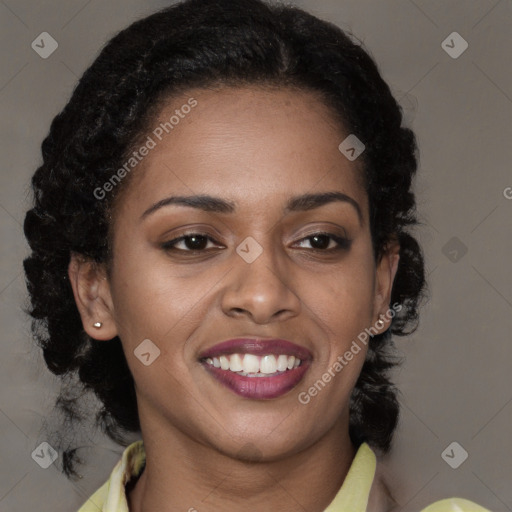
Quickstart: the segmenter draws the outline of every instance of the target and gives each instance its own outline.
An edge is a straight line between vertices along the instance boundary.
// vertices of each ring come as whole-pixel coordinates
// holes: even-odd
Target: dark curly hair
[[[111,222],[114,203],[131,180],[128,176],[105,200],[97,200],[93,192],[113,175],[137,145],[163,100],[195,87],[256,85],[286,87],[315,92],[348,131],[355,134],[367,147],[359,159],[369,200],[371,232],[376,262],[393,239],[400,243],[400,260],[390,302],[403,305],[386,332],[371,338],[366,361],[351,397],[350,436],[356,447],[365,441],[382,452],[388,451],[399,416],[397,393],[387,372],[398,363],[392,351],[392,334],[406,335],[417,327],[419,304],[425,284],[422,251],[408,228],[417,223],[411,183],[417,167],[417,144],[412,130],[402,126],[402,111],[380,75],[377,66],[356,38],[296,7],[253,0],[189,0],[171,6],[132,24],[112,38],[80,79],[67,105],[52,121],[49,133],[42,143],[43,162],[32,178],[34,201],[24,220],[24,233],[33,251],[24,261],[34,336],[50,371],[61,377],[62,388],[54,406],[66,416],[60,437],[87,417],[83,396],[91,390],[101,403],[96,414],[96,424],[114,441],[126,447],[126,434],[140,432],[134,381],[127,364],[119,338],[100,343],[85,334],[67,273],[72,252],[99,263],[111,264]],[[69,479],[76,476],[77,449],[67,443],[63,450],[63,471]]]

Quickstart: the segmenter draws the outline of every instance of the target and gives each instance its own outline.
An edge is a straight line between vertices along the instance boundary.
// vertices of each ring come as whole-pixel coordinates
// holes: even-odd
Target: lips
[[[284,395],[298,384],[310,366],[312,355],[309,350],[286,340],[281,339],[237,338],[220,343],[202,352],[199,357],[200,362],[211,375],[222,384],[235,393],[246,398],[255,399],[272,399]]]

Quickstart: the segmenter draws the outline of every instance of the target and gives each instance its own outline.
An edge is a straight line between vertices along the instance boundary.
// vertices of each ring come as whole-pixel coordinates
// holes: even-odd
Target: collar
[[[91,496],[78,512],[129,512],[127,500],[127,487],[133,486],[145,467],[146,458],[143,441],[139,440],[127,446],[123,452],[122,456],[112,471],[109,480]],[[367,506],[369,493],[374,478],[376,466],[376,456],[367,444],[363,443],[359,448],[349,470],[342,486],[331,503],[324,512],[365,512]]]

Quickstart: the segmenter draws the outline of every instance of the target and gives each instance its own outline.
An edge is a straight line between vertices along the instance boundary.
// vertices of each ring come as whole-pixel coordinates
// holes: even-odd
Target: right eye
[[[161,244],[162,248],[167,251],[182,252],[190,252],[194,253],[198,252],[202,252],[209,248],[207,243],[211,242],[216,243],[215,240],[206,234],[202,233],[189,233],[191,234],[186,234]]]

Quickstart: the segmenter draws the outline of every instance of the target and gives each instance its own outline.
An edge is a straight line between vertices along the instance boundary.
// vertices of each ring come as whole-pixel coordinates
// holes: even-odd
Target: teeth
[[[265,374],[269,374],[274,373],[277,371],[277,364],[276,359],[274,355],[267,355],[263,357],[262,357],[260,365],[260,372]]]
[[[215,367],[234,372],[244,376],[258,377],[262,377],[279,372],[282,372],[296,368],[301,365],[301,360],[294,356],[290,356],[283,354],[277,356],[272,354],[265,355],[260,357],[253,354],[230,354],[206,359],[206,363]]]
[[[244,373],[255,373],[259,372],[260,368],[260,364],[259,359],[257,356],[250,354],[245,354],[242,365]]]
[[[243,370],[242,361],[242,360],[239,354],[234,354],[230,357],[229,366],[229,370],[233,372],[238,372]]]
[[[222,370],[228,370],[230,365],[229,359],[225,356],[220,356],[220,366]]]
[[[288,361],[288,357],[285,355],[279,355],[277,359],[277,370],[280,371],[285,371],[287,368]]]

